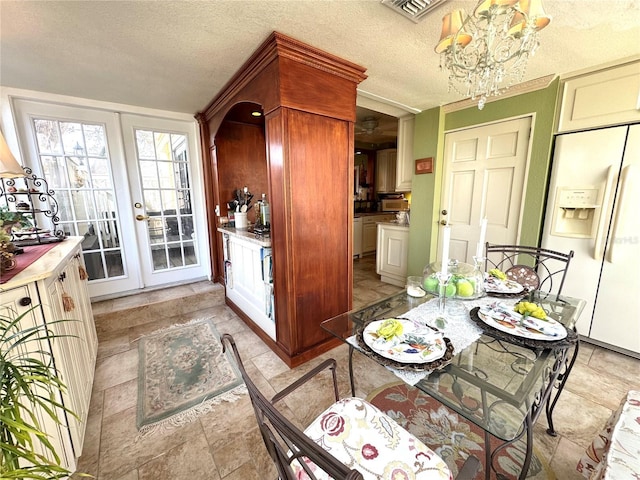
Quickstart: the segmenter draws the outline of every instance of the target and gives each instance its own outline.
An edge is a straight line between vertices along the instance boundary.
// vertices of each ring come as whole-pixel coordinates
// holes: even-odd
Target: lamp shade
[[[542,0],[519,0],[519,8],[524,14],[518,12],[514,16],[509,30],[509,34],[516,35],[520,33],[529,22],[531,27],[535,28],[537,30],[541,30],[547,26],[551,21],[551,17],[546,14],[542,4]]]
[[[465,12],[461,9],[456,9],[443,17],[441,37],[434,51],[439,54],[446,50],[454,43],[463,47],[469,44],[472,40],[472,36],[461,30],[463,25]]]
[[[21,165],[17,161],[9,149],[2,133],[0,131],[0,178],[10,178],[25,177],[25,173]]]

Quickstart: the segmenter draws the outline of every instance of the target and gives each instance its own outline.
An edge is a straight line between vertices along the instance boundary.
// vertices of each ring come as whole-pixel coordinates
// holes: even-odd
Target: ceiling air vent
[[[417,23],[432,10],[438,6],[449,0],[382,0],[382,3],[398,13],[410,19],[414,22]]]

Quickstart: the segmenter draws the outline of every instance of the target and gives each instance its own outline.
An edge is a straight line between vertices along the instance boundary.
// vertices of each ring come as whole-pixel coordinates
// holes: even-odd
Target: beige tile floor
[[[247,369],[265,391],[276,391],[323,359],[316,359],[291,371],[224,303],[222,287],[206,282],[192,284],[93,304],[99,337],[99,351],[84,450],[79,463],[79,470],[93,475],[100,480],[191,480],[195,479],[224,480],[275,479],[276,474],[263,446],[248,398],[220,405],[194,422],[165,434],[159,434],[136,441],[136,413],[138,361],[137,340],[143,335],[165,326],[197,318],[212,317],[219,331],[233,334]],[[640,361],[583,343],[578,360],[556,409],[554,420],[559,436],[554,438],[545,434],[546,421],[542,416],[535,430],[535,447],[549,462],[560,480],[582,479],[575,471],[576,462],[628,389],[640,387]],[[373,257],[354,260],[354,308],[396,292],[399,288],[380,282],[375,274]],[[393,375],[364,356],[355,355],[358,396],[364,396],[375,388],[397,379]],[[287,400],[289,412],[301,425],[306,424],[331,402],[318,394],[318,387]],[[343,395],[348,394],[347,349],[341,346],[322,356],[336,358],[339,366],[340,389]]]

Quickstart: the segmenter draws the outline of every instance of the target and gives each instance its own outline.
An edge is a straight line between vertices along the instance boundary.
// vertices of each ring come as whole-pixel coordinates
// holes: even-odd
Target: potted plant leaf
[[[60,402],[60,393],[65,390],[65,385],[58,376],[48,344],[58,337],[51,329],[51,325],[69,320],[63,320],[30,326],[27,319],[37,307],[33,307],[14,318],[6,315],[6,310],[0,314],[0,479],[54,479],[65,478],[71,474],[61,463],[59,454],[55,449],[36,414],[36,410],[51,418],[56,424],[63,425],[64,414],[75,415]]]

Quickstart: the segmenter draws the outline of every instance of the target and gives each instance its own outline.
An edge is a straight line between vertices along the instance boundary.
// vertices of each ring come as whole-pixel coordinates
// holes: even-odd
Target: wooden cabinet
[[[411,191],[413,174],[415,169],[414,166],[415,165],[413,153],[414,125],[414,115],[398,118],[397,156],[396,160],[395,191],[400,192],[406,192]]]
[[[339,342],[320,327],[321,321],[350,310],[352,303],[353,267],[352,248],[354,137],[356,87],[365,77],[363,68],[281,34],[274,32],[255,52],[225,87],[197,117],[201,130],[205,192],[209,216],[209,230],[214,277],[223,282],[224,262],[221,233],[217,232],[216,205],[222,211],[232,189],[245,185],[257,192],[253,185],[265,185],[258,191],[267,193],[271,206],[271,235],[275,305],[275,340],[268,335],[227,295],[226,302],[272,350],[290,366],[296,366],[334,347]],[[251,124],[251,109],[264,112],[263,125]]]
[[[395,192],[396,172],[396,163],[397,149],[384,149],[376,152],[375,186],[378,193]]]
[[[640,121],[640,109],[638,104],[640,96],[640,60],[622,65],[571,78],[564,80],[561,106],[558,124],[558,131],[563,132],[611,125],[631,123]]]
[[[363,223],[362,218],[355,218],[353,222],[353,257],[361,257],[363,253],[362,238],[363,240]]]
[[[35,412],[41,422],[64,467],[72,471],[76,469],[76,459],[81,456],[92,388],[97,350],[97,336],[87,288],[87,278],[80,275],[84,266],[80,243],[83,237],[70,237],[61,242],[35,262],[2,286],[2,313],[13,318],[35,306],[22,323],[25,328],[46,322],[53,333],[60,336],[49,343],[33,346],[31,354],[38,356],[41,351],[51,353],[59,376],[67,387],[59,401],[76,414],[77,418],[70,415],[59,414],[65,421],[64,425],[56,425],[45,412]],[[57,324],[57,320],[68,320]],[[40,450],[44,455],[48,452]]]
[[[376,254],[376,271],[381,277],[381,281],[402,287],[406,285],[406,279],[408,264],[409,227],[385,223],[381,223],[377,225],[377,236],[378,246]]]

